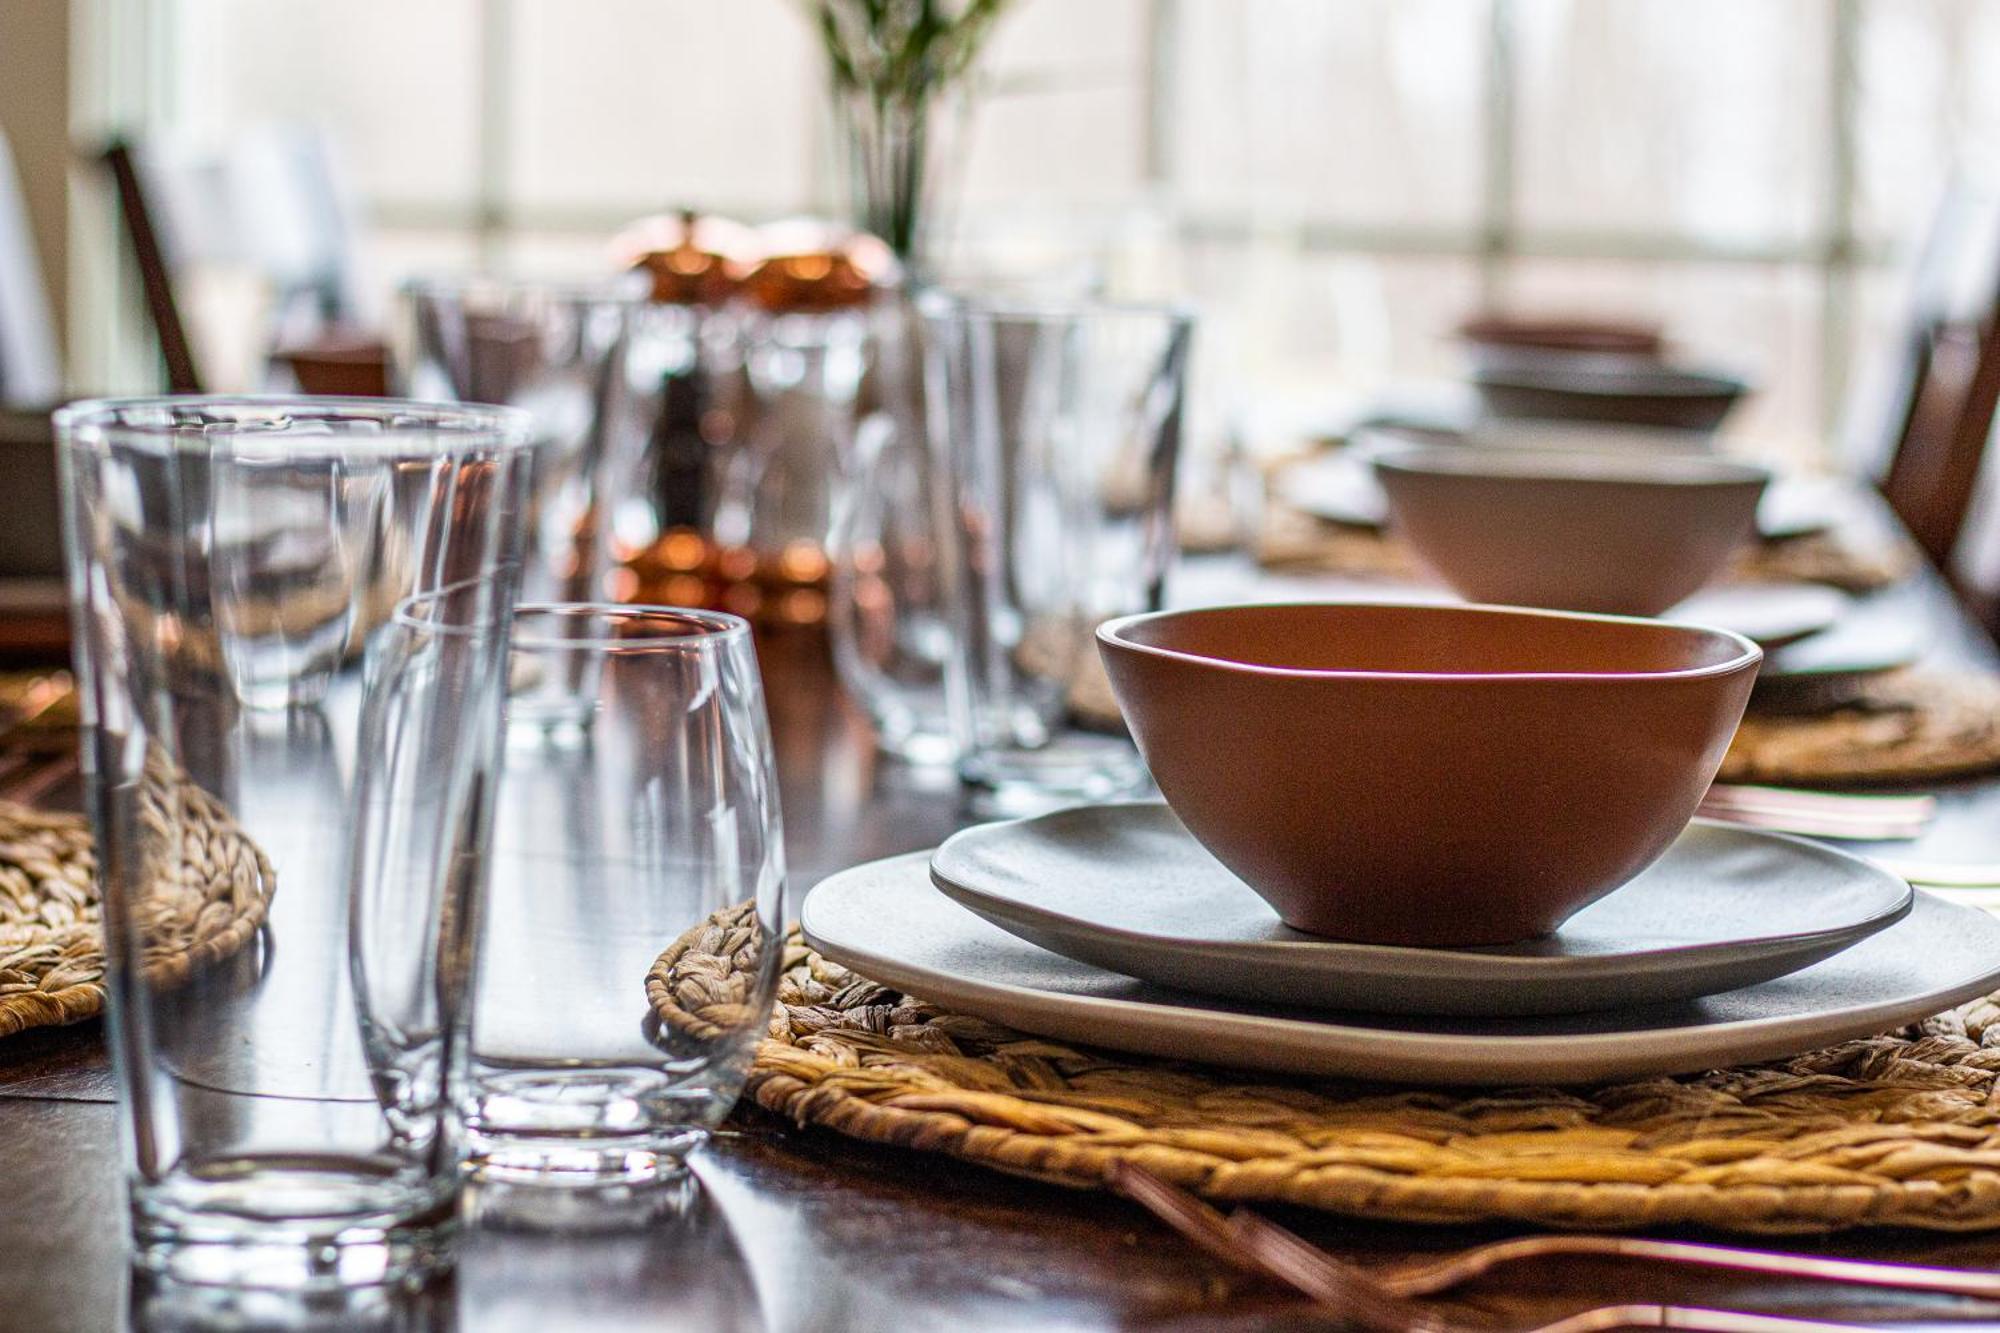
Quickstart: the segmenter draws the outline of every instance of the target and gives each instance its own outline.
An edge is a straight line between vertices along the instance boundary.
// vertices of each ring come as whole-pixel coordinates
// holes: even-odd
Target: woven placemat
[[[1869,683],[1855,702],[1829,712],[1799,716],[1746,715],[1726,756],[1719,775],[1723,780],[1802,784],[1855,783],[1931,780],[2000,769],[2000,676],[1919,668],[1888,673]]]
[[[0,802],[0,1038],[29,1028],[74,1023],[100,1014],[104,1001],[104,954],[94,846],[87,822],[78,816],[45,812]],[[238,952],[263,922],[276,881],[273,867],[220,803],[157,755],[148,765],[140,796],[140,819],[178,848],[179,860],[158,868],[134,916],[145,945],[145,974],[157,985],[176,985],[198,968]]]
[[[1099,1187],[1114,1162],[1130,1160],[1214,1199],[1289,1203],[1375,1219],[1438,1224],[1495,1220],[1568,1228],[1616,1229],[1688,1224],[1768,1234],[1878,1225],[1965,1231],[2000,1226],[2000,1013],[1992,996],[1898,1033],[1858,1040],[1766,1065],[1592,1089],[1527,1088],[1479,1093],[1395,1090],[1231,1073],[1076,1048],[940,1009],[865,979],[815,954],[793,934],[786,940],[777,1008],[746,1085],[749,1099],[798,1123],[1064,1184]],[[739,1019],[747,991],[728,983],[760,965],[753,916],[742,906],[720,914],[675,943],[655,966],[648,987],[661,1021],[674,1028]]]
[[[1729,581],[1752,583],[1802,582],[1823,584],[1854,593],[1864,593],[1890,587],[1914,575],[1923,560],[1907,540],[1886,537],[1872,542],[1843,533],[1823,532],[1772,541],[1759,542],[1745,548],[1725,576]]]

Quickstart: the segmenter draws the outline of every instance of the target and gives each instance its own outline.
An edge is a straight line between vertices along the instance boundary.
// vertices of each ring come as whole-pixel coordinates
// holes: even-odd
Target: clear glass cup
[[[940,480],[934,491],[935,525],[943,552],[953,649],[946,672],[949,706],[960,749],[959,773],[978,805],[1002,813],[1143,791],[1145,769],[1124,728],[1094,645],[1096,625],[1116,616],[1159,608],[1174,551],[1173,498],[1193,316],[1179,309],[1090,303],[1015,305],[932,292],[921,300],[926,326],[926,403],[930,440]]]
[[[948,766],[958,758],[958,743],[951,725],[945,678],[952,637],[945,597],[945,573],[934,518],[938,472],[927,439],[924,411],[921,324],[908,302],[898,299],[874,311],[873,411],[860,422],[843,461],[828,541],[831,586],[827,617],[830,645],[839,681],[873,723],[878,748],[915,765]]]
[[[429,1054],[464,1006],[457,972],[440,963],[468,909],[455,854],[478,840],[478,798],[497,743],[501,640],[520,575],[520,538],[533,462],[533,435],[522,413],[379,400],[167,398],[77,404],[57,414],[83,728],[82,757],[104,903],[111,1045],[124,1107],[126,1169],[138,1264],[184,1281],[306,1288],[389,1281],[443,1261],[457,1185],[450,1107],[434,1090],[378,1084],[365,1057],[358,1010],[421,989]],[[426,616],[478,632],[400,687],[424,693],[426,802],[396,816],[410,855],[376,889],[392,897],[406,948],[349,971],[349,868],[369,865],[371,806],[353,797],[357,753],[380,759],[379,722],[364,723],[362,645],[380,655],[408,631],[395,609],[407,596],[453,588]],[[297,580],[257,572],[294,565],[297,552],[322,552],[320,572]]]
[[[482,1186],[583,1187],[605,1194],[645,1189],[678,1177],[686,1151],[734,1104],[769,1018],[780,958],[785,868],[774,760],[759,673],[747,623],[733,616],[644,605],[523,605],[516,614],[509,675],[515,691],[543,698],[549,681],[571,681],[580,693],[566,720],[542,726],[510,725],[498,800],[472,1027],[473,1077],[465,1110],[473,1175]],[[696,996],[679,1015],[655,1012],[651,973],[657,960],[680,936],[722,911],[733,912],[739,947],[760,959],[750,982],[721,995]]]
[[[487,276],[414,279],[402,288],[411,323],[410,393],[422,399],[511,405],[525,410],[548,440],[538,465],[530,524],[534,553],[524,579],[523,597],[539,600],[587,600],[604,595],[616,506],[638,490],[645,429],[628,383],[627,359],[635,312],[645,300],[649,284],[638,274],[617,279],[568,283]]]

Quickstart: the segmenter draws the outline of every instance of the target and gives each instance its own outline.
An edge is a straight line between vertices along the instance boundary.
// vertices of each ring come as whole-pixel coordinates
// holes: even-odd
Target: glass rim
[[[700,650],[749,638],[751,628],[748,621],[731,613],[660,604],[589,601],[568,602],[529,602],[516,604],[511,622],[511,647],[533,651],[587,651],[613,654]],[[581,637],[520,633],[521,622],[533,617],[575,618],[586,624],[597,619],[632,621],[670,621],[690,628],[670,633],[609,636],[598,632]]]
[[[456,623],[431,620],[419,615],[416,610],[477,588],[489,580],[475,577],[410,595],[398,600],[390,620],[399,627],[454,638],[475,638],[504,632],[512,649],[534,651],[586,651],[610,654],[704,650],[749,638],[752,630],[748,621],[731,613],[660,604],[589,601],[516,603],[504,623]],[[632,619],[647,618],[668,619],[693,628],[671,633],[612,637],[598,632],[582,636],[517,632],[522,620],[537,616]]]
[[[577,304],[593,303],[630,308],[644,306],[650,299],[651,285],[646,275],[634,269],[614,274],[547,275],[484,270],[430,272],[411,276],[398,283],[397,293],[404,298],[435,297],[463,297],[476,294],[490,294],[507,297],[536,296]]]
[[[257,442],[282,443],[286,454],[304,458],[331,454],[448,455],[471,446],[508,451],[535,447],[545,439],[526,410],[509,406],[400,398],[290,394],[168,394],[83,399],[60,407],[50,417],[63,447],[154,444],[162,453],[219,454]],[[385,423],[381,432],[294,433],[281,424],[287,418]],[[236,421],[224,415],[212,422],[174,420],[174,413],[185,412],[243,413]],[[131,420],[132,415],[162,413],[159,421]]]
[[[1137,301],[1107,300],[1088,297],[1022,297],[931,288],[917,295],[916,305],[926,319],[973,318],[988,320],[1013,320],[1043,324],[1078,323],[1143,318],[1157,319],[1182,328],[1193,325],[1199,310],[1193,303],[1182,301]]]

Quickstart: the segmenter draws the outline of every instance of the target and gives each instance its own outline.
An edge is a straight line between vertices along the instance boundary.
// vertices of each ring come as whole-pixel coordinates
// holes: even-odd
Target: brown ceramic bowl
[[[1464,597],[1481,602],[1632,615],[1655,615],[1708,584],[1755,531],[1757,505],[1771,476],[1766,469],[1705,456],[1659,452],[1601,453],[1420,446],[1382,454],[1374,469],[1387,495],[1391,524],[1422,560]]]
[[[1581,421],[1713,431],[1749,388],[1743,380],[1724,374],[1671,367],[1549,355],[1541,359],[1531,357],[1475,367],[1472,378],[1485,412],[1496,417]]]
[[[1490,607],[1345,603],[1228,607],[1144,614],[1107,622],[1096,635],[1116,696],[1161,791],[1192,834],[1298,929],[1343,940],[1434,947],[1498,944],[1541,935],[1638,874],[1667,848],[1693,814],[1735,732],[1762,654],[1734,633],[1668,623]]]
[[[1628,360],[1658,360],[1667,343],[1658,325],[1638,320],[1599,320],[1595,318],[1540,318],[1510,314],[1476,314],[1458,326],[1458,337],[1480,352],[1542,352],[1559,356],[1619,356]]]

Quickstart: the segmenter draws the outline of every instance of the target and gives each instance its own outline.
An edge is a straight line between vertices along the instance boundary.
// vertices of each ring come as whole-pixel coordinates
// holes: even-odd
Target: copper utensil
[[[1625,1258],[1834,1283],[2000,1300],[2000,1274],[1880,1262],[1776,1253],[1718,1245],[1615,1236],[1550,1235],[1516,1238],[1480,1246],[1441,1259],[1417,1261],[1373,1276],[1382,1286],[1406,1297],[1440,1293],[1509,1263],[1551,1257],[1600,1257]]]
[[[1288,1230],[1248,1210],[1240,1209],[1227,1218],[1205,1202],[1142,1168],[1119,1162],[1112,1167],[1112,1188],[1139,1203],[1209,1253],[1231,1265],[1285,1282],[1345,1319],[1383,1333],[1473,1333],[1469,1328],[1429,1311],[1366,1272],[1335,1259]],[[1524,1333],[1578,1333],[1627,1328],[1666,1327],[1721,1333],[1825,1333],[1859,1326],[1778,1316],[1678,1306],[1634,1304],[1595,1308],[1542,1325]]]

